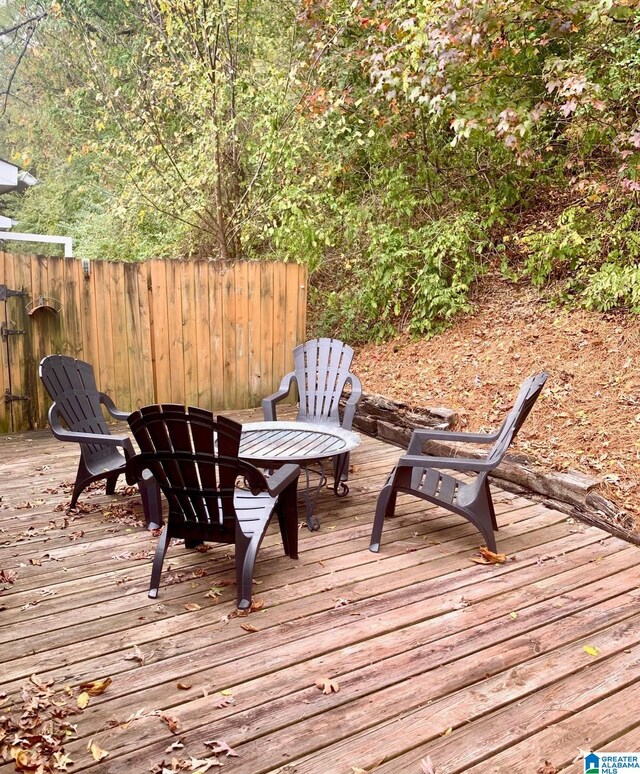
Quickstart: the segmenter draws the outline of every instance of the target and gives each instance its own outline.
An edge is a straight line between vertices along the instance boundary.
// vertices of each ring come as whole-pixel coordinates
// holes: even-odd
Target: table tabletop
[[[240,444],[239,456],[250,461],[262,461],[283,463],[288,462],[298,463],[317,460],[347,453],[360,445],[360,438],[358,434],[341,428],[328,425],[294,421],[278,421],[244,423]]]

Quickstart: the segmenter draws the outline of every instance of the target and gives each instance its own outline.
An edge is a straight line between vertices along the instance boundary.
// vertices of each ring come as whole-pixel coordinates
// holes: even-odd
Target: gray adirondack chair
[[[336,339],[318,337],[298,346],[293,349],[294,370],[284,376],[277,392],[263,399],[262,404],[265,421],[276,421],[277,404],[288,396],[295,382],[299,398],[297,420],[307,422],[337,426],[351,430],[357,404],[363,395],[360,379],[349,370],[355,353],[351,347]],[[333,458],[335,481],[348,481],[349,453]],[[348,384],[351,389],[345,404],[344,415],[340,417],[339,402]]]
[[[475,525],[485,539],[487,547],[493,552],[497,550],[494,530],[498,531],[498,527],[487,475],[499,465],[509,447],[534,405],[547,379],[547,373],[541,373],[527,379],[522,385],[514,405],[497,433],[485,434],[418,429],[414,431],[407,450],[391,473],[378,498],[370,546],[370,551],[379,551],[384,519],[394,515],[398,493],[406,493],[443,507],[465,518]],[[423,445],[428,440],[440,440],[486,444],[493,444],[484,460],[458,457],[435,457],[422,453]],[[443,469],[477,474],[472,482],[463,481],[450,474],[442,472]]]
[[[48,414],[49,423],[54,436],[61,441],[80,443],[81,454],[71,500],[70,507],[75,507],[80,494],[88,485],[97,480],[106,479],[106,494],[113,494],[118,477],[125,474],[126,460],[135,454],[130,438],[125,435],[113,435],[104,418],[101,406],[105,406],[110,415],[116,419],[126,420],[130,413],[118,410],[110,397],[97,389],[93,368],[89,363],[62,355],[49,355],[42,360],[39,367],[39,374],[44,386],[53,402]],[[137,481],[141,494],[147,527],[152,530],[162,525],[160,491],[155,481],[148,471],[143,471]]]
[[[273,513],[277,512],[285,553],[292,558],[297,559],[298,533],[297,484],[300,468],[293,464],[285,465],[267,480],[256,467],[237,458],[242,426],[232,420],[198,408],[172,404],[146,406],[130,415],[129,424],[142,452],[127,462],[127,476],[134,479],[145,469],[150,469],[169,503],[168,520],[158,544],[153,564],[149,596],[156,599],[165,554],[171,538],[183,538],[187,548],[193,548],[205,541],[234,543],[237,587],[237,604],[240,609],[250,608],[253,573],[257,553]],[[245,480],[247,488],[236,488],[237,479]]]

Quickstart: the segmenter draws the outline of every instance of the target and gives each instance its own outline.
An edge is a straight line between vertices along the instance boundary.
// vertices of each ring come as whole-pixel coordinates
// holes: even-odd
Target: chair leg
[[[259,544],[258,536],[254,535],[252,538],[248,538],[238,529],[236,532],[235,553],[237,593],[237,607],[241,610],[250,609],[252,598],[252,592],[253,572]]]
[[[84,489],[91,483],[92,477],[85,465],[83,457],[81,456],[75,481],[71,500],[69,508],[75,508],[79,496]]]
[[[285,554],[293,559],[298,559],[298,515],[297,492],[297,482],[290,485],[280,494],[276,508],[280,531],[283,543]]]
[[[488,479],[485,479],[484,485],[487,502],[487,505],[491,519],[492,526],[495,531],[499,531],[496,515],[489,484]]]
[[[162,513],[161,490],[154,478],[147,480],[141,480],[138,485],[141,496],[145,518],[146,527],[149,531],[161,528],[163,522]]]
[[[170,540],[170,531],[167,523],[158,542],[153,562],[150,586],[148,596],[153,599],[157,598],[163,562]]]
[[[382,489],[377,501],[370,545],[369,550],[373,552],[378,552],[380,547],[381,538],[385,517],[394,515],[397,498],[397,493],[392,484],[388,484]]]
[[[106,485],[105,490],[107,495],[113,495],[115,491],[116,486],[119,473],[114,473],[116,474],[111,475],[106,478]]]

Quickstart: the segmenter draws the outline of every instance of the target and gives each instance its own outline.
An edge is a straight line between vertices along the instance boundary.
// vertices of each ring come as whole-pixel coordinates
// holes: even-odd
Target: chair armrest
[[[296,464],[287,464],[278,469],[272,476],[267,479],[268,492],[272,496],[276,496],[283,492],[288,486],[297,481],[300,473],[300,466]]]
[[[265,421],[274,421],[277,419],[276,414],[276,404],[289,395],[291,389],[292,383],[295,378],[295,372],[291,372],[283,377],[278,391],[263,399],[262,404],[263,412]]]
[[[489,444],[495,442],[499,435],[499,431],[491,434],[458,432],[445,430],[417,429],[413,431],[409,445],[407,450],[409,454],[420,454],[422,451],[422,446],[425,441],[434,440],[438,440],[454,442],[484,443]]]
[[[347,378],[344,384],[351,383],[351,392],[345,404],[345,408],[341,427],[347,430],[351,430],[353,421],[355,415],[356,407],[362,396],[362,385],[360,379],[352,373]]]
[[[106,407],[108,412],[113,418],[123,420],[127,420],[131,413],[117,409],[113,400],[106,394],[101,392],[99,395],[100,402]]]
[[[479,459],[448,457],[434,457],[426,455],[404,455],[399,460],[398,467],[438,468],[474,472],[489,471],[497,467],[497,463]]]
[[[87,433],[68,430],[60,423],[57,405],[54,403],[50,408],[48,414],[49,423],[53,434],[59,441],[65,441],[112,446],[119,446],[124,448],[126,453],[133,454],[133,449],[129,437],[125,435],[117,435],[93,433]]]

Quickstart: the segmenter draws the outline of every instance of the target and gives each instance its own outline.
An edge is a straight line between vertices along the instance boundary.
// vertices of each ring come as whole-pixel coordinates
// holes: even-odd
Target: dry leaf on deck
[[[68,771],[67,766],[74,763],[74,762],[69,755],[61,751],[57,751],[53,753],[53,759],[54,763],[53,768],[57,771]]]
[[[339,686],[338,682],[328,677],[321,677],[316,680],[315,684],[318,689],[322,690],[323,694],[330,694],[333,692],[337,693],[339,690]]]
[[[89,693],[82,691],[78,696],[76,700],[77,707],[81,709],[85,709],[88,705],[90,698]]]
[[[223,740],[207,740],[209,741],[204,741],[204,745],[212,749],[213,754],[218,755],[225,753],[227,757],[238,757],[238,754]]]
[[[211,767],[221,767],[224,765],[216,758],[211,757],[204,759],[198,759],[191,756],[186,763],[189,767],[189,770],[195,774],[205,774]]]
[[[507,558],[505,554],[494,553],[487,548],[483,546],[479,548],[480,557],[472,556],[471,561],[481,564],[500,564],[506,562]]]
[[[260,631],[260,630],[251,624],[249,623],[243,623],[242,625],[241,623],[241,628],[246,631],[252,633]]]
[[[158,717],[168,725],[169,729],[172,733],[178,733],[181,725],[179,720],[162,712],[158,710],[153,713],[153,714]]]
[[[109,687],[112,682],[112,678],[108,677],[104,679],[80,683],[80,689],[92,696],[97,696],[102,694]]]
[[[184,608],[188,611],[192,612],[197,611],[201,609],[201,606],[197,603],[185,603]]]
[[[192,683],[186,683],[181,681],[177,683],[177,688],[181,690],[188,690],[192,687]]]
[[[165,749],[165,752],[169,753],[184,748],[184,744],[178,740],[174,742],[171,745]]]
[[[98,762],[108,756],[108,751],[102,749],[90,739],[86,749],[91,753],[94,760]]]
[[[600,651],[599,647],[589,645],[585,645],[584,647],[583,645],[583,650],[588,654],[595,657],[599,655]]]
[[[427,757],[422,759],[420,763],[421,767],[421,774],[435,774],[436,770],[431,759],[428,755]]]
[[[133,652],[131,655],[125,656],[125,660],[134,660],[139,661],[140,665],[144,665],[146,658],[139,647],[135,644],[131,647],[133,647]]]
[[[537,769],[537,774],[558,774],[558,770],[549,760],[545,760],[543,764]]]

